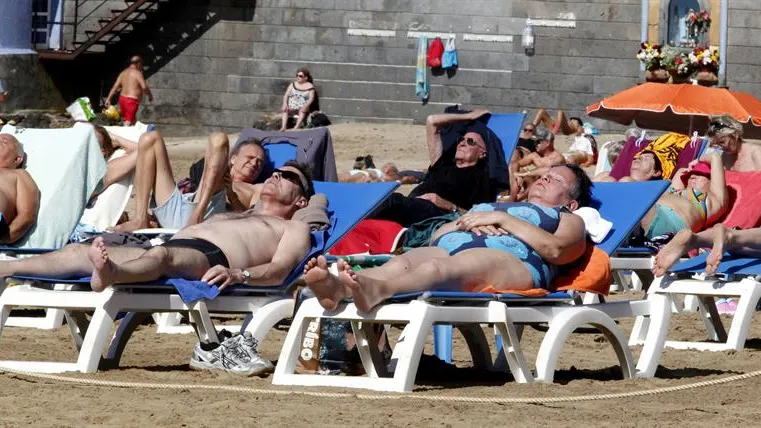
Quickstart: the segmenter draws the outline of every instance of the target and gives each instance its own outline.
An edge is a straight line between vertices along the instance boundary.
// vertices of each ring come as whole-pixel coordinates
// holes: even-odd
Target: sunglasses
[[[303,77],[301,78],[305,77],[305,75],[300,73],[299,73],[295,76],[299,77]]]
[[[476,146],[478,146],[482,148],[478,143],[477,141],[472,138],[462,138],[458,141],[461,142],[463,142],[463,140],[466,144],[467,145],[471,147]]]
[[[281,178],[290,182],[298,186],[303,195],[307,195],[308,194],[307,190],[298,173],[288,170],[275,169],[272,174],[273,175],[278,174]]]
[[[531,133],[535,132],[535,129],[531,128],[523,128],[523,131],[526,132],[533,132]]]

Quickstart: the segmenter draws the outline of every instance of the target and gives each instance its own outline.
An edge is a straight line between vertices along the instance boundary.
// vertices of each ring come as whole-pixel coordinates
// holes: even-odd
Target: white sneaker
[[[190,367],[197,370],[219,370],[243,376],[262,376],[274,371],[274,365],[268,360],[258,355],[257,348],[257,342],[248,331],[241,335],[236,335],[224,341],[214,349],[204,349],[209,345],[195,344],[193,355],[189,363]]]

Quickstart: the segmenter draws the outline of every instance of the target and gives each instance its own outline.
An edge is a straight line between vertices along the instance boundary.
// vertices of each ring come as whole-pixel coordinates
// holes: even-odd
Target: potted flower
[[[688,57],[690,62],[695,70],[697,70],[695,77],[699,84],[709,86],[717,84],[718,80],[717,74],[719,66],[719,53],[717,49],[713,49],[709,47],[695,47]]]
[[[663,57],[660,45],[647,43],[642,43],[641,48],[636,57],[644,64],[647,71],[646,76],[646,81],[665,82],[669,80],[669,73],[663,68],[662,61]]]
[[[674,47],[665,47],[662,51],[662,64],[668,72],[670,74],[672,83],[687,83],[693,71],[692,64],[687,54],[681,50]]]
[[[707,10],[704,9],[696,12],[694,9],[690,9],[685,18],[686,23],[688,27],[688,32],[689,38],[693,41],[693,45],[698,45],[701,38],[704,38],[705,34],[709,31],[711,24],[711,17]]]

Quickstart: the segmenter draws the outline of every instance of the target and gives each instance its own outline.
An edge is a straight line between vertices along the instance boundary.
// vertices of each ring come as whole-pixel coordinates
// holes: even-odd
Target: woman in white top
[[[316,98],[315,89],[311,75],[307,68],[298,68],[296,76],[296,81],[289,85],[284,95],[282,109],[282,121],[280,131],[286,131],[289,116],[298,115],[294,128],[297,129],[304,123],[307,115],[310,111],[310,107]]]

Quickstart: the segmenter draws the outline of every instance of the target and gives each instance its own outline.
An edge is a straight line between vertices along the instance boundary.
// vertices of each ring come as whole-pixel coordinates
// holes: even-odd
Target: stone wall
[[[727,74],[727,85],[733,90],[749,92],[761,100],[761,3],[757,0],[732,0],[729,2],[728,31]]]
[[[261,114],[279,110],[285,88],[301,65],[310,68],[316,81],[322,109],[335,121],[422,122],[428,114],[453,103],[486,107],[496,112],[563,108],[573,115],[581,114],[588,104],[637,82],[641,72],[634,57],[640,38],[640,0],[554,1],[494,0],[457,1],[453,0],[208,0],[188,0],[183,8],[176,8],[161,22],[160,31],[142,33],[146,43],[174,49],[149,66],[156,102],[143,108],[141,118],[178,133],[204,132],[213,129],[235,130],[252,124]],[[454,75],[429,75],[430,99],[425,106],[415,96],[415,59],[418,39],[409,31],[455,33],[461,66]],[[521,35],[528,17],[535,21],[536,55],[527,57],[521,46]],[[500,41],[482,41],[496,35]]]

